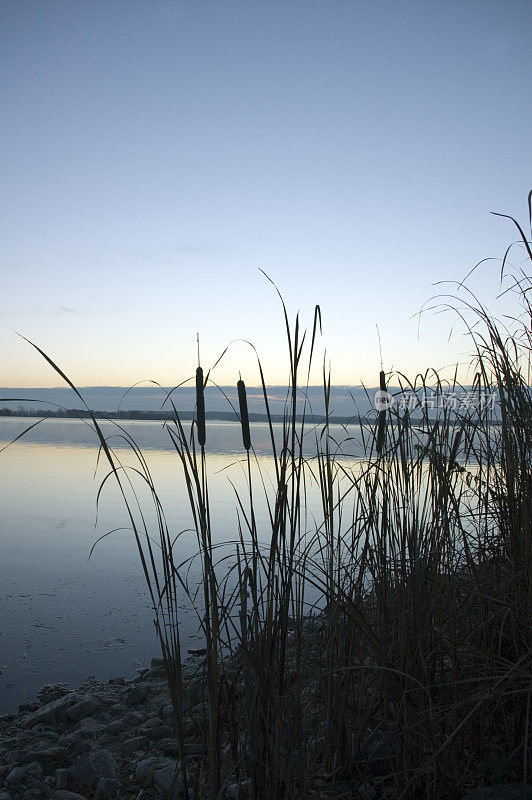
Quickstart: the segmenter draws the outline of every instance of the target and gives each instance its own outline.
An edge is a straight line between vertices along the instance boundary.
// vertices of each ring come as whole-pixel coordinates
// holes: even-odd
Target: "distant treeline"
[[[91,419],[88,410],[74,409],[55,410],[43,409],[30,410],[24,407],[19,406],[15,411],[6,407],[0,408],[0,417],[22,417],[62,419]],[[171,421],[174,417],[172,412],[166,411],[138,410],[122,410],[120,411],[93,411],[94,417],[98,419],[142,420],[147,421]],[[328,419],[329,424],[344,425],[367,425],[376,423],[376,416],[337,416],[331,415]],[[216,421],[241,422],[238,413],[231,411],[227,412],[215,410],[211,412],[204,412],[207,420]],[[324,415],[314,414],[305,414],[306,423],[319,425],[325,423]],[[266,414],[249,412],[249,422],[267,423],[269,418]],[[182,420],[193,420],[196,416],[195,411],[183,411],[178,413]],[[428,423],[433,424],[436,420],[432,418],[422,419],[411,417],[411,423],[416,424]],[[270,420],[275,423],[281,423],[285,420],[284,415],[271,413]],[[499,425],[498,419],[486,420],[486,425]],[[449,418],[448,423],[452,425],[461,423],[458,415],[455,420]],[[301,414],[297,414],[296,418],[300,423],[303,418]]]
[[[29,410],[20,406],[16,411],[3,406],[0,410],[0,416],[53,418],[58,419],[90,419],[90,414],[87,410],[77,409],[52,410],[46,409]],[[171,411],[162,411],[122,410],[120,411],[92,411],[94,417],[98,419],[111,419],[157,421],[170,421],[175,417]],[[365,417],[351,416],[329,416],[329,424],[356,424],[373,422],[376,420]],[[237,412],[214,411],[205,413],[206,419],[214,421],[220,421],[241,422]],[[267,422],[269,417],[265,414],[249,412],[249,422]],[[324,415],[306,414],[305,418],[307,422],[317,424],[324,422]],[[191,420],[195,418],[195,411],[183,411],[178,413],[182,420]],[[283,422],[284,414],[270,414],[271,422]],[[302,415],[297,415],[298,419],[302,421]]]

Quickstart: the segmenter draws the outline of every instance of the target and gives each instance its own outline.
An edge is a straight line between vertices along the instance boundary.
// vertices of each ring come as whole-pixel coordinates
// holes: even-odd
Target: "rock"
[[[138,736],[122,740],[120,748],[123,753],[133,753],[137,752],[142,749],[146,745],[147,741],[146,737],[142,736]]]
[[[40,763],[48,770],[62,763],[67,755],[67,751],[65,747],[57,746],[51,746],[51,747],[39,749],[39,748],[34,749],[24,757],[23,761],[36,761]]]
[[[5,779],[5,783],[10,787],[13,786],[17,786],[25,775],[27,771],[27,767],[14,767],[9,773]]]
[[[164,738],[158,741],[158,746],[165,754],[172,755],[178,755],[179,751],[178,743],[176,739]]]
[[[25,790],[23,796],[24,800],[41,800],[43,794],[40,788],[33,788],[33,787]]]
[[[33,729],[36,725],[47,722],[56,721],[64,721],[67,719],[66,714],[66,710],[75,703],[77,698],[76,694],[72,692],[39,708],[39,709],[25,717],[21,722],[22,726],[27,729]]]
[[[70,750],[74,750],[78,752],[85,752],[91,749],[90,742],[87,740],[86,735],[81,729],[70,733],[61,735],[59,739],[60,744],[64,746]]]
[[[83,718],[79,723],[79,730],[84,731],[89,731],[95,733],[93,734],[99,733],[104,729],[104,725],[91,717]]]
[[[532,786],[528,784],[524,786],[520,783],[506,783],[488,787],[480,787],[466,793],[461,800],[532,800]]]
[[[171,738],[175,736],[175,727],[167,725],[159,725],[159,727],[153,728],[149,730],[149,735],[151,739],[157,740],[165,738]],[[139,732],[141,731],[141,728],[138,728]]]
[[[137,727],[142,724],[144,720],[142,716],[135,712],[130,712],[124,717],[123,722],[128,728],[132,728]]]
[[[160,765],[160,759],[153,757],[147,757],[138,763],[135,772],[135,780],[142,783],[148,778],[152,777],[154,772]]]
[[[157,668],[164,667],[164,663],[163,659],[156,658],[152,658],[150,664],[151,669],[155,669]]]
[[[18,705],[18,709],[19,713],[28,713],[36,711],[39,707],[40,703],[33,701],[24,703]]]
[[[138,705],[145,701],[149,694],[149,688],[144,683],[140,683],[130,688],[126,691],[126,703],[131,706],[132,705]]]
[[[1,791],[0,794],[0,800],[11,800],[11,797],[9,793],[7,792]]]
[[[119,720],[115,720],[105,725],[102,732],[109,734],[114,736],[123,732],[124,728],[124,723]]]
[[[163,706],[162,713],[163,717],[167,719],[170,719],[174,717],[173,705],[168,705],[164,707]]]
[[[0,765],[0,781],[5,779],[5,778],[9,773],[13,767],[10,765]]]
[[[118,703],[114,703],[109,706],[107,710],[111,713],[113,717],[122,717],[126,714],[128,710],[124,704]]]
[[[89,786],[95,789],[101,777],[108,778],[116,778],[117,772],[117,768],[116,763],[112,755],[106,750],[101,749],[89,752],[85,755],[80,756],[69,769],[69,775],[74,778],[82,785]]]
[[[66,684],[61,683],[57,684],[46,684],[37,692],[37,696],[41,704],[48,703],[58,699],[68,694],[72,691]]]
[[[98,782],[94,795],[94,800],[113,800],[118,797],[119,794],[122,787],[118,780],[111,778],[102,778]]]
[[[23,736],[13,736],[11,737],[4,738],[2,744],[11,752],[19,746],[22,742]]]
[[[58,769],[56,772],[56,790],[66,789],[68,782],[68,769]]]
[[[56,793],[63,800],[87,800],[83,796],[78,793],[67,790],[61,789],[63,790],[57,790]]]
[[[140,727],[139,725],[139,730],[147,733],[153,729],[158,728],[161,724],[161,718],[148,718]]]
[[[152,683],[158,682],[162,683],[165,678],[164,670],[161,668],[156,668],[154,669],[150,669],[148,670],[137,678],[137,681]]]
[[[182,787],[182,776],[179,764],[180,763],[176,761],[156,770],[153,776],[153,782],[162,792],[169,793],[172,791],[179,792]]]
[[[28,775],[40,777],[43,771],[42,766],[38,761],[33,760],[26,765],[26,774]]]
[[[90,696],[74,704],[67,709],[66,713],[68,718],[73,721],[77,722],[87,717],[91,717],[97,711],[101,708],[101,702],[93,696]]]
[[[13,749],[9,748],[9,754],[8,752],[9,761],[11,765],[10,770],[24,757],[25,751],[17,748]]]

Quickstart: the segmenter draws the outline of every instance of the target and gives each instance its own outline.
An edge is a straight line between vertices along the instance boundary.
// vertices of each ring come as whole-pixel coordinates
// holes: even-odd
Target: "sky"
[[[36,343],[80,386],[128,386],[148,378],[170,387],[192,375],[197,363],[197,333],[203,366],[210,367],[228,344],[233,343],[211,376],[220,384],[259,382],[252,342],[259,352],[268,384],[286,384],[289,366],[282,308],[266,272],[282,292],[291,321],[300,310],[302,327],[311,330],[315,304],[321,305],[323,327],[310,382],[319,382],[324,357],[335,384],[377,384],[380,365],[410,374],[467,362],[471,344],[453,325],[453,313],[436,314],[436,294],[454,292],[454,285],[481,259],[490,258],[471,277],[471,288],[498,311],[498,261],[516,234],[510,221],[489,215],[494,210],[527,220],[526,195],[532,186],[530,89],[532,4],[528,0],[419,2],[339,0],[2,0],[0,7],[0,116],[2,120],[0,239],[0,385],[10,387],[59,386],[60,378],[22,336]]]

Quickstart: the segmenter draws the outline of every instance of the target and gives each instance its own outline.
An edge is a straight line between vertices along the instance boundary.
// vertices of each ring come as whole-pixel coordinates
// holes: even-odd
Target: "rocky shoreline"
[[[134,678],[127,680],[122,677],[105,681],[90,679],[74,691],[63,684],[47,685],[39,692],[38,701],[22,704],[17,712],[0,717],[0,800],[38,800],[48,794],[46,788],[55,792],[64,800],[78,800],[89,797],[99,800],[116,800],[120,798],[162,797],[169,794],[178,762],[174,720],[163,662],[153,658],[150,668],[140,669]],[[187,659],[183,666],[184,682],[186,687],[185,704],[190,709],[201,702],[203,694],[203,659]],[[187,734],[186,750],[191,774],[203,749],[193,732],[193,713]]]
[[[129,680],[121,677],[105,681],[90,678],[75,691],[64,684],[45,685],[39,692],[37,701],[20,705],[18,712],[0,716],[0,800],[123,800],[159,800],[170,797],[182,788],[173,710],[162,660],[153,658],[150,668],[139,669],[137,675]],[[195,786],[200,764],[205,757],[204,746],[199,735],[204,721],[205,665],[201,649],[183,663],[184,707],[186,712],[185,749],[188,775]],[[341,781],[322,786],[312,797],[345,800],[378,800],[396,797],[392,787],[382,785],[376,777],[375,782],[366,780],[355,788]],[[505,784],[468,792],[461,800],[532,800],[532,787],[518,784]],[[223,787],[226,800],[242,800],[247,797],[246,780]],[[193,788],[188,788],[189,800],[206,800]]]

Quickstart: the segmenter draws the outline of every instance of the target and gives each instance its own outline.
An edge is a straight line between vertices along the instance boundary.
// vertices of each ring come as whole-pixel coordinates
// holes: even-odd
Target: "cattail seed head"
[[[205,410],[204,392],[203,371],[201,367],[198,367],[196,371],[196,404],[197,420],[198,440],[199,444],[203,447],[206,441]]]
[[[249,451],[251,444],[249,421],[246,392],[244,381],[240,379],[237,384],[242,433],[244,448]]]
[[[380,455],[384,446],[386,418],[386,410],[381,410],[378,415],[378,423],[376,447],[377,454]],[[383,393],[387,391],[385,376],[384,371],[380,371],[380,389]]]

